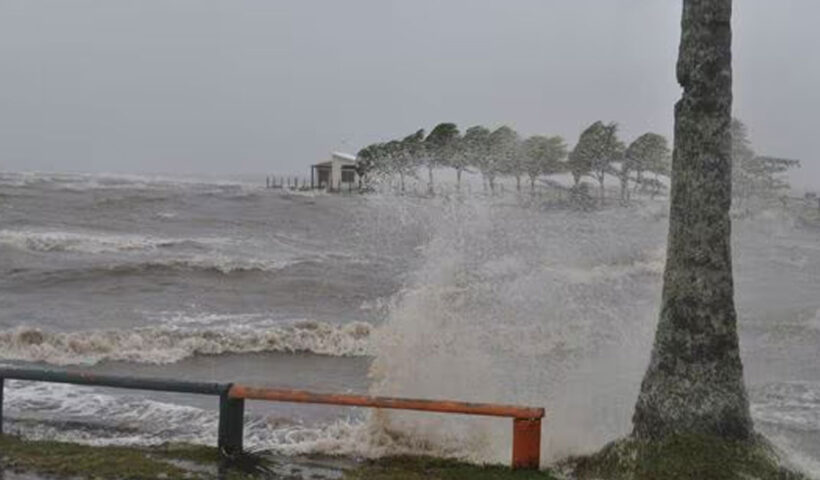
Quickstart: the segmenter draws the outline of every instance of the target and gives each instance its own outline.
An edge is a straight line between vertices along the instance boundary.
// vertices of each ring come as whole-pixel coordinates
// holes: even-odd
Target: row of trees
[[[381,177],[397,178],[403,192],[407,178],[418,178],[418,170],[427,170],[428,191],[433,192],[435,168],[454,168],[459,189],[463,171],[479,171],[490,189],[494,191],[498,177],[515,177],[517,190],[521,189],[522,179],[527,178],[533,191],[539,178],[564,173],[570,173],[577,189],[584,178],[593,179],[599,186],[599,199],[603,202],[607,177],[616,178],[620,184],[620,199],[626,203],[637,189],[643,189],[654,195],[667,186],[659,178],[670,174],[671,162],[670,150],[666,137],[648,131],[627,145],[618,136],[618,124],[597,121],[583,130],[574,148],[570,151],[561,136],[536,135],[524,138],[507,125],[491,130],[482,126],[473,126],[461,133],[455,123],[439,123],[427,134],[421,129],[401,139],[369,145],[358,152],[357,170],[365,185]],[[789,187],[783,175],[788,169],[799,166],[799,161],[754,154],[745,125],[739,119],[732,119],[733,196],[738,207],[751,197],[771,197]]]
[[[461,133],[454,123],[440,123],[426,135],[423,129],[401,139],[368,145],[358,152],[357,170],[365,185],[381,177],[398,177],[400,188],[404,191],[406,178],[416,178],[419,169],[427,169],[428,190],[433,191],[435,168],[446,167],[455,169],[458,188],[464,171],[480,171],[491,191],[495,190],[496,180],[503,176],[515,178],[517,190],[521,190],[522,178],[528,178],[532,191],[540,177],[571,172],[577,187],[584,177],[594,178],[600,185],[602,199],[606,175],[620,179],[622,199],[628,200],[630,194],[629,181],[633,182],[635,190],[642,186],[658,190],[663,184],[657,179],[657,175],[667,175],[669,170],[669,150],[665,136],[647,132],[627,146],[617,137],[617,123],[604,124],[598,120],[583,131],[574,149],[570,151],[561,136],[536,135],[524,138],[507,125],[493,130],[480,126],[473,126]],[[647,178],[646,173],[655,173],[656,179]]]

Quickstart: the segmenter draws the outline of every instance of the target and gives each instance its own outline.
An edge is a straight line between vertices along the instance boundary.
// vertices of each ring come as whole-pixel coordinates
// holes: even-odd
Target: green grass
[[[352,470],[346,472],[345,480],[553,480],[557,478],[544,471],[514,471],[504,466],[479,466],[455,461],[425,457],[390,457],[377,460],[369,461]]]
[[[149,448],[127,447],[98,447],[50,441],[25,441],[16,437],[0,435],[0,470],[31,473],[60,478],[68,478],[118,480],[122,479],[135,480],[178,479],[208,480],[217,478],[228,480],[247,480],[261,478],[294,478],[294,473],[277,476],[272,472],[281,472],[277,464],[279,460],[248,457],[226,464],[215,448],[182,444],[171,444]],[[345,461],[340,469],[344,480],[555,480],[549,472],[515,471],[503,466],[479,466],[456,461],[424,457],[391,457],[382,459],[361,462]],[[293,471],[305,471],[310,477],[310,459],[293,459]],[[290,459],[283,459],[284,464],[290,463]]]
[[[96,447],[48,441],[26,441],[10,436],[0,436],[0,470],[33,473],[61,478],[120,480],[193,479],[247,480],[265,478],[298,478],[295,472],[301,471],[310,476],[312,463],[317,464],[317,460],[308,458],[280,459],[251,456],[227,463],[215,448],[180,444],[172,444],[148,448],[114,447]],[[690,435],[671,437],[659,442],[643,442],[627,439],[612,443],[594,455],[571,458],[557,466],[562,472],[573,471],[578,480],[604,479],[609,480],[805,480],[803,475],[787,470],[779,462],[775,451],[762,436],[753,442],[733,442],[711,437]],[[425,457],[390,457],[376,460],[336,462],[331,469],[343,474],[343,480],[554,480],[558,477],[549,471],[514,471],[504,466],[467,464],[458,461]],[[292,473],[282,474],[282,466],[289,466]]]
[[[806,480],[805,476],[789,470],[781,465],[773,448],[762,436],[752,442],[729,441],[713,437],[693,435],[679,435],[657,442],[643,442],[627,439],[611,443],[594,455],[569,459],[566,463],[575,471],[579,480],[596,479],[627,480],[769,480]]]
[[[111,447],[96,447],[67,443],[47,441],[27,441],[7,435],[0,435],[0,470],[33,473],[61,478],[73,477],[80,478],[144,480],[169,479],[208,479],[216,477],[216,473],[223,465],[219,453],[215,448],[187,445],[169,445],[151,448]],[[239,468],[229,467],[223,469],[223,478],[239,480],[259,478],[252,473],[248,473]]]

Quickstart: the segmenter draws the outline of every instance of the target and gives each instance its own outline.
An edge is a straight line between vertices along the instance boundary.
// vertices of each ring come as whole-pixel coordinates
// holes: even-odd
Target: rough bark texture
[[[675,109],[675,136],[672,173],[670,221],[661,313],[650,363],[642,384],[633,419],[635,438],[656,440],[672,434],[704,434],[736,439],[753,439],[753,429],[744,382],[737,335],[730,244],[731,231],[729,213],[731,198],[731,140],[730,131],[732,96],[731,46],[731,0],[684,0],[681,40],[676,74],[684,92]]]

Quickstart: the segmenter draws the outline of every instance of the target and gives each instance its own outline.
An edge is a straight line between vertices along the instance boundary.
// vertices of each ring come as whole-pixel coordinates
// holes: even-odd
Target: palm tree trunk
[[[675,109],[675,134],[671,186],[669,232],[660,317],[650,363],[642,383],[633,418],[633,435],[639,439],[654,440],[677,434],[711,435],[730,439],[751,440],[753,432],[739,349],[734,302],[729,208],[731,204],[731,137],[730,128],[732,101],[731,40],[731,0],[683,0],[682,34],[677,69],[678,80],[684,92]]]

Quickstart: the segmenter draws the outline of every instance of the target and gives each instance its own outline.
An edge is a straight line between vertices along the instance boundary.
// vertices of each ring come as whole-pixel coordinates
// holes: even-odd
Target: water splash
[[[623,215],[616,221],[602,219],[601,214],[571,215],[565,212],[515,208],[491,200],[480,202],[441,201],[430,240],[422,250],[423,262],[391,306],[387,321],[374,336],[373,393],[545,406],[549,412],[544,429],[543,454],[548,459],[591,450],[627,431],[634,401],[651,344],[662,268],[663,221],[616,210],[605,215]],[[510,426],[508,420],[451,418],[411,413],[388,413],[377,419],[385,429],[406,432],[445,453],[473,460],[505,463],[509,460]]]

